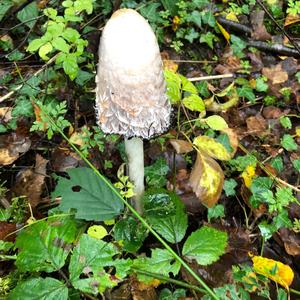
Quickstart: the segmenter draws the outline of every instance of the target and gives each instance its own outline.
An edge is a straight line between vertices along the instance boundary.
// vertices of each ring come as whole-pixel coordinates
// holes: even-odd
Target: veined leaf
[[[229,160],[231,159],[231,155],[223,145],[212,138],[211,138],[207,136],[199,136],[194,139],[193,144],[200,150],[210,156],[217,159],[222,160]]]
[[[199,265],[207,265],[211,264],[219,259],[219,257],[225,253],[225,249],[227,245],[227,236],[226,232],[220,231],[211,227],[204,226],[191,234],[187,239],[184,244],[182,252],[185,257],[190,260],[195,259]]]
[[[224,175],[222,170],[218,163],[213,159],[203,153],[198,152],[196,161],[190,176],[189,181],[194,192],[197,196],[200,202],[208,207],[213,207],[218,201],[222,191],[224,180]]]
[[[214,130],[221,130],[226,129],[228,128],[228,124],[226,122],[221,116],[217,115],[213,115],[206,118],[204,120],[208,126]]]
[[[192,111],[196,111],[201,112],[205,111],[205,105],[201,97],[196,94],[191,94],[183,99],[182,102],[185,107]]]
[[[58,177],[58,183],[55,190],[52,194],[52,197],[56,197],[61,196],[62,198],[59,208],[63,211],[69,211],[71,208],[76,210],[75,216],[79,219],[102,221],[112,219],[118,215],[123,209],[123,203],[111,189],[89,168],[74,168],[67,171],[70,178]]]
[[[181,80],[178,74],[175,73],[168,70],[165,70],[164,73],[165,79],[167,83],[167,94],[172,104],[175,104],[179,102],[181,98]]]

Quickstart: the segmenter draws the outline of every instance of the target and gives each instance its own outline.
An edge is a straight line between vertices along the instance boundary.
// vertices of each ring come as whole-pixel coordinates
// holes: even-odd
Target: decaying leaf
[[[278,84],[286,82],[288,79],[288,74],[286,71],[282,70],[282,68],[281,64],[277,64],[275,67],[267,68],[263,68],[262,70],[262,74],[269,79],[272,83],[273,84]]]
[[[5,123],[9,121],[12,117],[11,115],[12,109],[12,107],[1,107],[0,110],[0,118],[2,122],[2,119]]]
[[[198,151],[197,158],[189,179],[190,184],[194,192],[197,196],[201,203],[202,203],[208,207],[213,207],[217,203],[222,191],[224,180],[224,175],[222,170],[218,163],[212,158],[202,152]]]
[[[13,190],[14,194],[18,196],[27,196],[31,207],[35,208],[40,201],[41,196],[44,183],[44,180],[46,176],[46,166],[49,160],[44,159],[41,155],[37,154],[36,157],[36,162],[34,170],[30,168],[20,171],[18,175],[15,186]]]
[[[284,25],[284,26],[288,26],[296,23],[300,23],[300,14],[292,15],[294,14],[288,14],[285,20]]]
[[[294,272],[289,266],[277,261],[260,256],[253,256],[251,258],[253,262],[253,270],[257,273],[262,275],[272,280],[281,285],[287,289],[292,284],[294,277]]]
[[[230,153],[231,157],[232,158],[233,158],[236,152],[238,147],[239,141],[237,133],[233,129],[229,128],[225,128],[221,130],[223,131],[222,132],[227,134],[228,137],[230,142],[230,146],[232,147],[232,152]]]
[[[216,159],[223,160],[229,160],[231,159],[231,155],[223,145],[212,138],[211,138],[207,136],[199,136],[194,139],[193,144],[200,150],[210,156]]]
[[[250,116],[250,117],[246,119],[247,129],[248,134],[256,135],[258,136],[265,135],[267,134],[266,129],[267,131],[267,123],[265,119],[259,114],[255,115],[257,116]]]
[[[175,150],[177,154],[184,154],[192,151],[193,149],[193,147],[191,143],[187,141],[176,139],[171,139],[170,142],[173,147]]]

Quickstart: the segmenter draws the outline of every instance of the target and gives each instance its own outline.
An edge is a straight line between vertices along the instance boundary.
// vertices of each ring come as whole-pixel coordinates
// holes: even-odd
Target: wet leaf
[[[189,181],[194,192],[198,198],[201,203],[208,207],[213,207],[218,201],[222,191],[224,179],[224,175],[222,170],[218,163],[213,159],[203,153],[198,152],[196,162],[191,173]]]
[[[231,158],[230,154],[223,145],[212,138],[211,138],[207,136],[199,136],[194,139],[193,144],[200,150],[210,156],[216,159],[223,160],[230,160]]]
[[[175,139],[174,139],[169,140],[169,141],[175,150],[177,154],[184,154],[192,151],[193,149],[193,147],[191,143],[187,141]]]
[[[190,260],[195,259],[199,265],[207,265],[211,264],[219,259],[219,257],[225,253],[225,249],[227,245],[227,240],[228,238],[226,232],[220,231],[211,227],[203,226],[203,227],[194,232],[189,236],[184,244],[182,252],[185,257]]]
[[[294,272],[289,266],[277,261],[260,256],[254,256],[250,258],[253,260],[253,270],[257,273],[262,275],[270,279],[283,286],[287,289],[292,284],[294,277]]]

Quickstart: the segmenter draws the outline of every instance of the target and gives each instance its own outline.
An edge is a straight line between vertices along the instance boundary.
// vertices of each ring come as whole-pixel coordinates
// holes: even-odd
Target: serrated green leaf
[[[51,43],[52,43],[52,46],[56,49],[65,53],[68,53],[69,51],[69,46],[64,39],[60,37],[57,37],[53,39]]]
[[[25,97],[22,96],[17,99],[16,104],[12,111],[12,116],[15,117],[23,116],[27,117],[31,117],[34,115],[33,110],[32,103]]]
[[[30,29],[35,25],[36,21],[37,20],[31,20],[38,16],[39,12],[39,9],[36,2],[34,1],[32,2],[24,7],[24,8],[17,13],[17,17],[19,21],[26,23],[24,24],[30,28]],[[30,20],[32,21],[29,21]]]
[[[226,196],[234,196],[236,194],[235,187],[237,186],[237,182],[232,178],[228,180],[225,180],[224,183],[223,189],[225,192]]]
[[[183,105],[187,108],[192,111],[202,112],[205,111],[205,105],[201,97],[195,94],[191,94],[190,96],[185,97],[182,101]]]
[[[135,259],[133,263],[133,267],[137,269],[147,271],[153,273],[160,274],[169,277],[169,273],[171,273],[175,276],[177,275],[180,269],[181,264],[177,260],[176,262],[172,254],[168,250],[164,249],[151,249],[151,257],[142,257]],[[147,283],[151,282],[153,279],[152,277],[144,275],[137,273],[138,280]]]
[[[185,257],[190,260],[195,259],[199,265],[207,265],[211,264],[219,259],[219,257],[225,253],[225,249],[227,245],[227,233],[210,227],[204,226],[203,227],[194,232],[189,236],[184,244],[182,252]]]
[[[104,181],[97,176],[90,168],[75,168],[67,170],[70,179],[62,177],[58,177],[58,183],[55,190],[52,194],[52,197],[56,197],[61,196],[62,198],[59,208],[63,211],[69,211],[71,208],[76,210],[75,216],[79,219],[102,221],[112,219],[119,215],[123,209],[124,206],[122,201],[117,196],[107,185]]]
[[[276,156],[276,157],[272,159],[270,163],[273,168],[279,173],[282,172],[284,167],[282,158],[280,156]]]
[[[49,53],[53,50],[53,47],[51,43],[49,42],[47,42],[47,43],[43,45],[39,48],[39,52],[38,52],[40,57],[44,60],[49,60],[49,57],[46,55]]]
[[[166,176],[169,170],[169,166],[164,158],[159,158],[155,163],[150,166],[145,167],[145,175],[146,181],[149,186],[159,188],[165,186],[167,182],[167,180]]]
[[[135,219],[130,216],[117,222],[114,228],[114,236],[115,240],[119,242],[122,246],[125,251],[133,253],[135,252],[142,246],[143,242],[147,236],[147,231],[145,227]]]
[[[288,151],[293,151],[298,149],[298,146],[291,135],[289,134],[285,134],[281,140],[281,144],[284,149]]]
[[[222,160],[230,160],[231,157],[230,154],[223,145],[212,138],[211,138],[207,136],[199,136],[194,139],[193,143],[196,147],[210,156],[217,159]]]
[[[60,281],[56,279],[47,277],[48,278],[42,278],[38,277],[40,278],[35,278],[29,279],[18,284],[12,291],[8,296],[8,300],[50,300],[68,300],[68,289],[65,284]]]
[[[56,217],[58,218],[50,218],[47,220],[39,221],[21,231],[16,240],[16,246],[19,250],[19,253],[17,257],[16,264],[19,270],[24,272],[27,271],[42,271],[51,272],[59,270],[63,266],[71,248],[73,242],[75,241],[77,233],[77,227],[75,221],[67,217],[63,218]]]
[[[183,204],[180,199],[176,194],[163,189],[155,189],[147,191],[143,198],[145,214],[146,218],[151,226],[164,238],[171,243],[177,243],[181,241],[185,235],[187,228],[187,215]]]
[[[125,260],[121,259],[113,259],[113,256],[119,253],[117,247],[112,244],[91,237],[85,234],[83,234],[80,239],[78,244],[74,249],[70,261],[69,270],[70,276],[70,280],[73,286],[83,292],[96,295],[100,292],[102,292],[107,288],[111,288],[118,285],[119,281],[125,277],[128,273],[132,263],[130,259]],[[115,267],[116,271],[114,277],[105,271],[104,267]]]
[[[208,126],[214,130],[222,130],[228,128],[228,124],[226,122],[221,116],[217,115],[213,115],[204,119],[204,120]]]

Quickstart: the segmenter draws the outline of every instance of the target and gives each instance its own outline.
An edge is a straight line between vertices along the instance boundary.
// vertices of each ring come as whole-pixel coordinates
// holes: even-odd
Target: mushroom
[[[128,159],[129,178],[133,181],[135,188],[134,204],[137,211],[142,212],[141,199],[144,192],[144,166],[143,139],[148,139],[165,131],[169,124],[171,107],[166,94],[166,87],[158,44],[155,36],[149,24],[139,13],[131,9],[120,9],[115,12],[104,27],[99,48],[99,62],[96,81],[96,103],[97,121],[103,132],[119,134],[125,136],[125,148]]]

